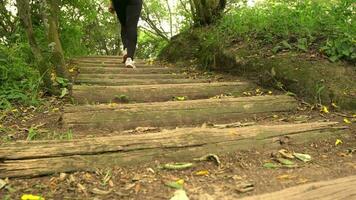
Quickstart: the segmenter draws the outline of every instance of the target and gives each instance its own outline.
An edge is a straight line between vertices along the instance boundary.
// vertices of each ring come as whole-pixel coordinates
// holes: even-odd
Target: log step
[[[109,55],[92,55],[88,56],[85,56],[73,57],[72,60],[89,59],[122,59],[122,56],[113,55],[107,56]]]
[[[347,200],[356,199],[356,175],[346,177],[327,181],[323,181],[312,183],[302,185],[289,188],[279,191],[267,194],[243,198],[240,200],[275,200],[279,199],[298,200],[342,200],[340,199]]]
[[[282,112],[295,110],[298,105],[296,100],[291,97],[282,95],[280,96],[263,96],[249,97],[214,99],[162,102],[150,103],[128,104],[92,105],[66,107],[62,117],[62,121],[65,127],[71,129],[78,129],[83,130],[98,129],[110,131],[119,131],[133,129],[137,127],[168,127],[185,126],[200,125],[206,122],[219,123],[227,123],[236,121],[250,117],[254,114],[264,114],[274,112]],[[98,91],[96,88],[92,91]]]
[[[188,75],[178,74],[78,74],[80,75],[76,78],[79,79],[116,79],[114,80],[121,79],[177,79],[188,78]]]
[[[49,141],[25,142],[8,144],[0,147],[0,178],[11,177],[30,177],[46,175],[63,172],[86,171],[92,171],[98,168],[120,166],[131,166],[161,158],[168,159],[174,162],[179,162],[190,161],[194,158],[203,156],[207,153],[222,153],[233,152],[237,150],[249,149],[253,146],[255,148],[263,148],[275,144],[274,139],[283,136],[287,136],[295,143],[304,143],[309,140],[316,137],[328,136],[342,131],[342,127],[335,127],[336,123],[329,122],[327,123],[316,123],[294,124],[263,126],[254,126],[239,128],[220,129],[212,128],[188,128],[141,135],[128,135],[109,137],[100,137],[93,139],[86,139],[67,141]]]
[[[82,61],[74,63],[77,64],[79,68],[84,67],[118,67],[123,68],[126,66],[121,62],[104,61],[102,62],[83,62]],[[158,68],[162,66],[156,66],[148,64],[144,62],[140,62],[135,64],[137,68],[142,68],[146,67],[146,68],[150,67],[154,67]]]
[[[167,74],[178,73],[180,70],[176,68],[164,68],[160,67],[150,68],[140,68],[134,69],[115,67],[80,67],[79,70],[80,74]]]
[[[79,78],[74,82],[77,84],[91,85],[112,86],[134,85],[143,85],[164,84],[176,84],[195,83],[200,83],[209,82],[209,80],[197,79],[131,79],[100,79],[102,78],[88,79]]]
[[[190,100],[208,98],[223,94],[230,94],[234,96],[240,96],[243,92],[254,88],[254,85],[244,82],[217,82],[213,83],[199,83],[179,84],[145,85],[121,86],[98,86],[94,85],[90,86],[82,85],[75,85],[72,90],[74,99],[79,103],[100,103],[119,102],[116,97],[124,95],[132,102],[159,102],[172,100],[175,97],[185,97]],[[165,82],[166,80],[162,79],[154,82]],[[167,80],[171,82],[175,80]],[[140,83],[144,83],[143,79]]]

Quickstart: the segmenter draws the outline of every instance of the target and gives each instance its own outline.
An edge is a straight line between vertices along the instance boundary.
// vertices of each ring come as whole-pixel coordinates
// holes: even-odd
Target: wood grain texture
[[[173,100],[176,97],[185,97],[190,100],[209,98],[223,94],[229,94],[235,96],[242,96],[243,92],[253,89],[255,86],[246,82],[225,82],[203,83],[184,83],[179,84],[176,81],[176,84],[158,84],[142,85],[118,86],[109,86],[87,85],[75,85],[72,90],[74,99],[79,103],[101,103],[118,102],[116,97],[123,95],[129,98],[130,102],[160,102]],[[161,81],[156,80],[156,83],[168,81],[165,79],[159,80]],[[116,83],[126,84],[125,82],[121,82],[117,79]],[[128,83],[129,84],[131,80],[127,79]],[[145,83],[142,79],[141,84]],[[174,82],[174,80],[168,80],[169,81]],[[153,83],[154,79],[150,82]],[[194,82],[194,79],[190,80]],[[110,81],[113,83],[116,81]],[[147,80],[146,83],[150,83]]]
[[[356,200],[356,175],[350,176],[343,178],[306,184],[289,188],[279,191],[271,193],[255,196],[243,198],[240,200],[277,200],[281,199],[296,200]]]
[[[308,123],[306,124],[295,124],[264,126],[255,126],[239,128],[222,129],[210,128],[189,128],[172,130],[149,134],[137,135],[106,137],[99,137],[95,139],[87,139],[68,141],[46,141],[14,143],[0,147],[0,178],[9,177],[30,177],[42,175],[46,175],[61,172],[69,172],[85,170],[93,171],[97,168],[133,165],[153,160],[159,158],[168,159],[172,161],[188,161],[195,157],[199,157],[208,153],[223,153],[235,151],[241,149],[258,148],[273,145],[275,138],[287,136],[294,142],[304,142],[314,137],[321,137],[336,133],[344,129],[335,127],[336,123]]]
[[[87,129],[96,128],[103,130],[115,130],[119,131],[124,130],[133,129],[137,127],[170,127],[200,125],[205,122],[222,123],[234,122],[249,117],[254,114],[261,114],[275,112],[284,112],[296,109],[298,105],[296,100],[292,97],[281,95],[283,96],[269,96],[247,97],[219,99],[207,99],[201,100],[179,101],[131,104],[103,105],[90,105],[67,107],[62,118],[65,127],[73,129],[79,128],[83,130]]]
[[[79,73],[82,74],[167,74],[178,73],[180,69],[174,68],[160,68],[162,67],[138,68],[134,69],[119,67],[80,67],[79,69]]]

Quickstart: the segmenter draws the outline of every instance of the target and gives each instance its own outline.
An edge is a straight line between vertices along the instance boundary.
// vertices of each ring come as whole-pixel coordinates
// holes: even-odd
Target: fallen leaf
[[[0,190],[6,186],[7,184],[7,182],[5,180],[1,179],[0,180]]]
[[[280,151],[279,149],[279,153],[283,156],[281,157],[292,159],[294,159],[294,157],[292,153],[285,149],[281,149]]]
[[[298,159],[304,162],[308,162],[312,160],[312,157],[309,155],[308,154],[294,153],[293,155]]]
[[[60,173],[59,179],[60,181],[64,181],[66,179],[67,175],[66,173]]]
[[[77,187],[79,190],[80,191],[84,193],[85,194],[87,194],[86,188],[81,184],[79,183],[78,182]]]
[[[333,108],[339,108],[339,106],[338,106],[334,103],[331,104]]]
[[[68,94],[68,89],[66,88],[62,88],[60,98],[62,98]]]
[[[204,176],[209,175],[209,171],[205,170],[200,170],[202,171],[197,171],[195,174],[195,175],[200,176]]]
[[[339,146],[337,145],[343,144],[343,141],[339,139],[337,139],[335,143],[335,146]]]
[[[294,162],[287,159],[281,158],[277,158],[276,160],[284,166],[287,167],[296,167],[296,164]]]
[[[68,71],[71,73],[75,72],[74,71],[74,68],[70,68]]]
[[[325,113],[329,113],[329,111],[327,107],[326,106],[322,106],[321,112]]]
[[[181,170],[191,168],[193,165],[193,163],[170,163],[163,165],[164,170],[165,169],[174,170]]]
[[[95,188],[90,191],[94,194],[101,195],[107,195],[111,193],[113,191],[111,190],[107,191],[101,190],[97,188]]]
[[[214,161],[219,167],[221,164],[220,160],[218,156],[214,154],[208,154],[199,158],[195,158],[194,160],[197,161]]]
[[[180,179],[175,182],[181,185],[185,184],[184,183],[184,179]]]
[[[22,194],[21,200],[45,200],[45,198],[42,198],[44,197],[28,194],[24,194],[23,196]]]
[[[293,179],[297,177],[297,176],[294,175],[284,174],[285,175],[281,175],[276,178],[282,180],[289,179]]]
[[[352,123],[349,119],[345,118],[342,120],[347,124],[351,124]]]
[[[235,186],[235,190],[241,193],[249,192],[250,191],[254,190],[254,185],[253,183],[242,181],[244,182],[240,182]]]
[[[172,200],[189,200],[189,199],[185,191],[181,189],[179,190],[178,190],[174,192],[174,196],[171,198],[169,199]]]
[[[183,184],[178,183],[175,181],[171,182],[169,182],[165,183],[166,186],[176,189],[183,189]]]
[[[174,100],[179,101],[183,101],[187,100],[187,97],[181,96],[177,96],[179,97],[174,97]]]
[[[273,169],[278,168],[279,168],[279,165],[272,163],[268,163],[270,162],[266,163],[262,166],[265,168]]]

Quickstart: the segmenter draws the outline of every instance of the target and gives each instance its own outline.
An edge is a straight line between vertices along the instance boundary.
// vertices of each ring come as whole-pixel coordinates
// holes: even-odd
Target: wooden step
[[[91,85],[112,86],[134,85],[142,85],[163,84],[177,84],[196,83],[200,83],[209,82],[209,80],[199,79],[131,79],[102,79],[98,78],[92,79],[87,79],[79,78],[74,82],[77,84]]]
[[[216,99],[212,99],[181,101],[162,102],[152,103],[124,104],[92,105],[66,107],[62,117],[62,121],[65,127],[71,129],[80,129],[82,130],[97,129],[112,131],[119,131],[133,129],[137,127],[168,127],[185,126],[200,125],[206,122],[219,123],[228,123],[251,117],[255,114],[269,114],[273,112],[282,112],[295,110],[298,105],[297,101],[292,97],[281,95],[283,96],[264,96]],[[93,91],[99,91],[94,88]]]
[[[89,56],[83,56],[73,57],[72,60],[88,59],[122,59],[122,56],[114,55],[93,55]]]
[[[218,129],[216,128],[192,128],[178,129],[156,133],[137,135],[127,135],[108,137],[101,137],[86,139],[67,141],[51,141],[21,142],[9,144],[0,147],[0,178],[13,177],[29,177],[40,176],[63,172],[86,171],[92,171],[101,168],[131,166],[162,158],[174,162],[182,162],[187,161],[191,162],[194,158],[203,156],[209,153],[217,154],[222,153],[232,152],[245,149],[270,147],[276,145],[273,139],[283,136],[288,136],[293,143],[303,143],[317,137],[327,136],[338,133],[344,129],[341,127],[335,127],[335,123],[330,122],[328,123],[316,123],[294,124],[263,126],[254,126],[239,128]],[[294,195],[304,195],[296,193]]]
[[[347,200],[356,199],[356,175],[346,177],[337,179],[306,184],[301,185],[289,188],[279,191],[267,194],[243,198],[240,200],[277,200],[281,199],[296,200]]]
[[[121,62],[79,62],[75,64],[79,65],[78,66],[78,68],[85,67],[118,67],[123,68],[126,66]],[[145,63],[137,63],[135,64],[137,68],[147,68],[151,67],[152,68],[159,67],[161,66],[156,66]]]
[[[223,94],[230,94],[234,96],[241,96],[243,92],[252,89],[254,85],[244,82],[215,82],[213,83],[200,83],[178,84],[141,85],[123,86],[98,86],[94,85],[90,86],[82,85],[74,85],[72,91],[72,95],[77,103],[100,103],[119,102],[117,97],[123,95],[127,97],[132,102],[159,102],[171,100],[176,97],[185,97],[190,100],[208,98]],[[160,81],[165,81],[165,78]],[[167,79],[170,81],[175,81]]]
[[[132,69],[128,68],[112,67],[104,67],[106,68],[100,67],[82,67],[78,69],[81,74],[167,74],[178,73],[180,70],[176,68],[165,68],[161,67],[149,68],[142,68]]]
[[[114,80],[121,79],[179,79],[186,78],[190,77],[188,75],[178,74],[78,74],[80,75],[76,78],[79,79],[116,79]]]

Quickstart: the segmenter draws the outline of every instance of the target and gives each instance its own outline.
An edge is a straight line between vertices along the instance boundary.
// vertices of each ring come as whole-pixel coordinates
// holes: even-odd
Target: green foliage
[[[0,109],[5,109],[11,107],[12,103],[20,103],[29,105],[33,105],[38,104],[39,96],[39,90],[40,78],[36,70],[27,64],[27,60],[31,59],[30,55],[30,51],[28,45],[24,43],[21,43],[7,47],[0,45]]]
[[[355,38],[356,33],[355,12],[355,5],[353,0],[348,0],[330,1],[322,0],[316,1],[312,0],[298,1],[276,0],[269,0],[253,7],[245,6],[230,11],[220,22],[215,33],[210,33],[217,35],[221,38],[239,39],[249,42],[256,42],[262,45],[271,47],[275,53],[284,50],[292,50],[305,52],[310,51],[318,51],[328,56],[331,61],[344,60],[349,60],[353,61],[356,59]],[[223,40],[229,42],[229,40]]]

